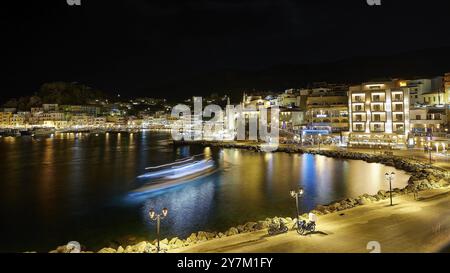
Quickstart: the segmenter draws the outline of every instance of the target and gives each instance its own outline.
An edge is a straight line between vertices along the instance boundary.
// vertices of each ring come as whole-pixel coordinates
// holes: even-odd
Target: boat
[[[190,182],[195,179],[208,175],[215,171],[213,160],[209,159],[195,160],[195,156],[187,158],[163,165],[152,167],[147,167],[146,169],[151,171],[137,177],[141,179],[150,179],[147,183],[132,191],[131,194],[141,194],[178,186]]]
[[[20,130],[14,129],[6,129],[1,132],[2,137],[3,136],[8,137],[14,137],[21,136],[20,132],[18,131]]]
[[[32,131],[32,136],[47,136],[55,133],[55,129],[53,128],[34,128]]]
[[[21,136],[30,136],[32,135],[32,131],[27,129],[23,129],[25,130],[21,130],[19,131]]]

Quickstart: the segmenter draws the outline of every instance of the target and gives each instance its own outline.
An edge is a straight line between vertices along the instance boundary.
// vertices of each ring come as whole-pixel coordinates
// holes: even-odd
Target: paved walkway
[[[450,236],[450,188],[430,190],[420,193],[420,198],[417,202],[411,195],[398,196],[394,198],[394,206],[389,206],[389,199],[318,217],[317,232],[306,236],[300,236],[294,231],[271,237],[267,236],[267,231],[264,230],[250,233],[246,233],[212,240],[179,249],[171,250],[175,252],[261,252],[293,252],[297,253],[308,252],[371,252],[367,248],[367,244],[372,241],[379,242],[381,252],[435,252],[444,247],[443,242],[450,242]]]

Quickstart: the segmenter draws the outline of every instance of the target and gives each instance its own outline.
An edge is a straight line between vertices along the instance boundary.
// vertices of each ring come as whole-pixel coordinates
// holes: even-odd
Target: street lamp
[[[390,203],[391,207],[393,205],[392,200],[392,181],[395,177],[395,173],[393,172],[389,173],[385,173],[385,178],[388,182],[389,180],[390,192],[389,190],[390,194]]]
[[[431,148],[432,150],[431,146],[431,142],[428,142],[428,146],[429,158],[429,162],[430,166],[432,163]]]
[[[296,207],[297,215],[296,217],[298,220],[300,212],[299,211],[299,198],[303,195],[304,191],[304,190],[301,186],[297,191],[291,190],[290,193],[291,197],[295,198],[296,202]]]
[[[160,248],[160,235],[160,221],[166,217],[168,213],[168,209],[167,208],[163,208],[161,214],[157,214],[152,207],[149,212],[149,216],[151,220],[155,220],[157,223],[157,251],[159,254]]]
[[[319,150],[320,152],[321,138],[322,135],[319,133],[318,135],[319,137],[319,141],[318,139],[319,143],[318,142],[319,145]]]

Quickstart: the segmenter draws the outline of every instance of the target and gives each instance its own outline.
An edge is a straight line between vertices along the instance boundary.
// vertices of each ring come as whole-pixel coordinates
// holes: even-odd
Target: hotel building
[[[349,127],[348,98],[346,93],[328,91],[330,92],[318,95],[312,93],[307,99],[307,106],[306,117],[308,124],[307,123],[309,129],[325,130],[330,133],[334,133],[348,131]]]
[[[349,100],[349,146],[373,146],[373,145],[394,147],[406,145],[410,125],[409,122],[409,89],[403,85],[401,81],[393,80],[392,81],[374,82],[369,82],[350,87],[348,96]]]

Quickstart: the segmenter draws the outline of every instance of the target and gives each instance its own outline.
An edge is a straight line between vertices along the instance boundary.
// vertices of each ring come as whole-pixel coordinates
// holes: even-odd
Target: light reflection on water
[[[9,221],[3,221],[2,226],[5,235],[0,246],[0,251],[48,250],[71,240],[77,240],[91,248],[102,246],[114,239],[129,235],[146,238],[154,238],[154,223],[147,218],[150,207],[160,210],[164,207],[169,207],[169,217],[162,221],[163,236],[187,236],[192,232],[203,230],[223,231],[234,225],[278,215],[293,216],[295,211],[294,201],[288,192],[300,186],[305,187],[305,195],[300,202],[302,211],[309,211],[318,204],[324,204],[348,197],[355,197],[363,193],[375,193],[380,189],[387,189],[389,184],[384,181],[384,173],[394,169],[380,164],[349,160],[338,160],[321,156],[278,153],[268,154],[242,150],[193,147],[172,148],[168,134],[143,133],[130,136],[123,134],[80,135],[45,139],[18,138],[13,141],[4,139],[0,140],[0,152],[6,160],[0,166],[0,217]],[[140,181],[136,177],[144,172],[145,167],[168,163],[180,158],[205,152],[213,158],[218,171],[184,185],[150,194],[134,197],[128,195],[129,191],[139,186]],[[399,170],[393,187],[403,187],[409,177]]]

